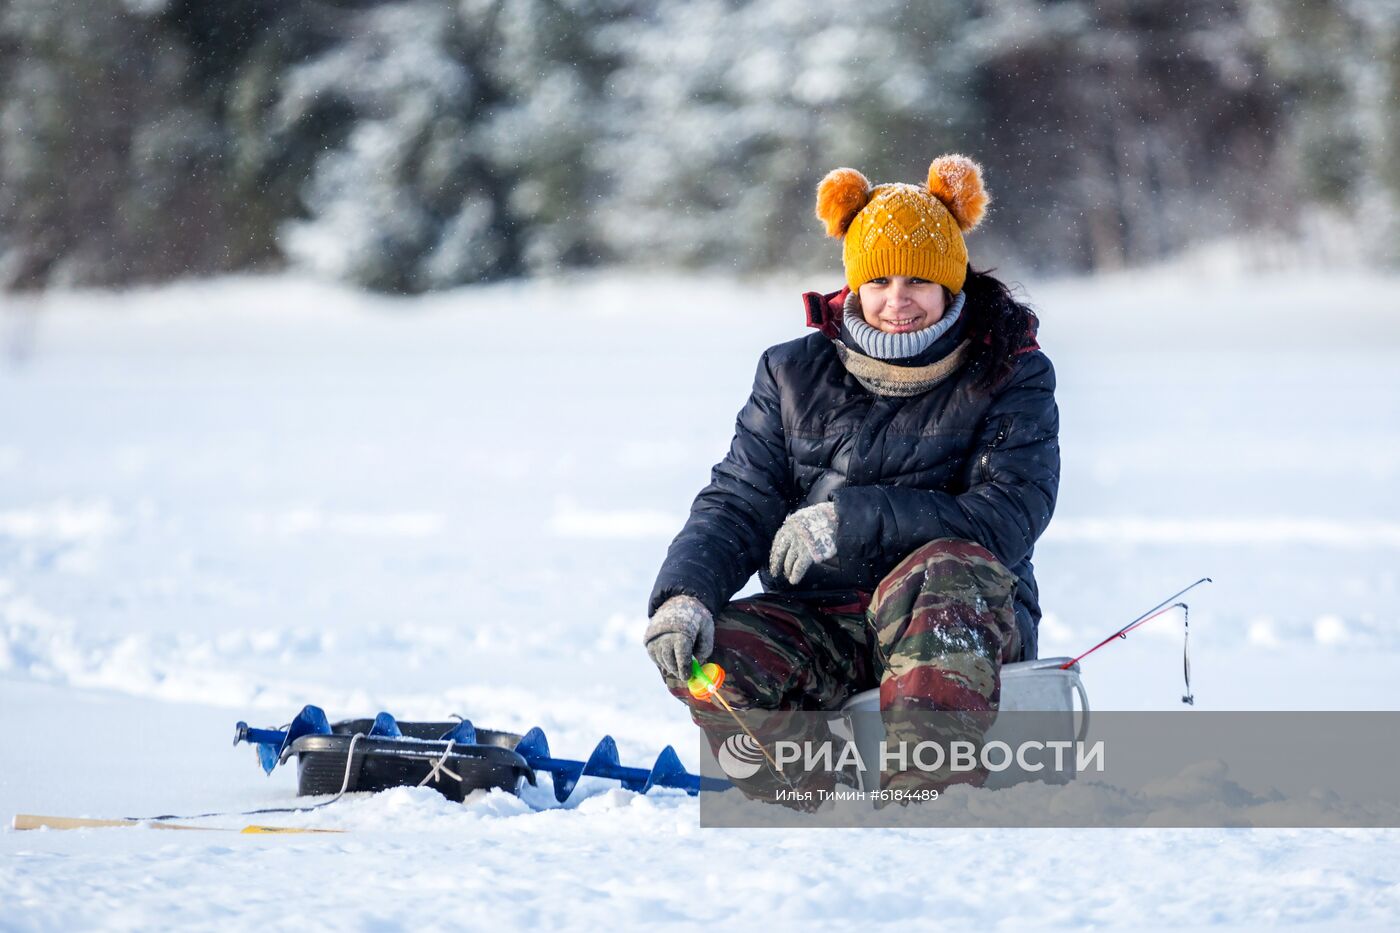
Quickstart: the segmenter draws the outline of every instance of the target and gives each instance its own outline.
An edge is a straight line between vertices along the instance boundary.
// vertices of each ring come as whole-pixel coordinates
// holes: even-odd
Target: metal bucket
[[[986,742],[1001,741],[1015,749],[1023,741],[1081,741],[1087,733],[1089,722],[1089,706],[1078,663],[1062,668],[1071,658],[1059,657],[1006,664],[1001,667],[1001,699],[998,716],[984,738]],[[841,718],[831,723],[833,731],[845,739],[854,741],[865,767],[860,776],[860,788],[869,791],[879,787],[880,744],[884,738],[884,728],[880,718],[879,689],[871,689],[852,696],[840,709]],[[983,787],[996,788],[1033,780],[1063,783],[1074,778],[1072,755],[1069,770],[1026,771],[1014,762],[1004,770],[991,772]],[[1001,716],[1005,712],[1036,712],[1034,716]],[[1079,711],[1075,707],[1075,695],[1079,697]]]

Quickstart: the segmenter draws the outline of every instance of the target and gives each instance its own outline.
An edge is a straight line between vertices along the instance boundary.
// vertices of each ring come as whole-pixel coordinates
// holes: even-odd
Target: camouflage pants
[[[796,711],[834,711],[855,693],[878,687],[888,741],[979,737],[1000,703],[1000,664],[1020,656],[1020,639],[1013,608],[1016,579],[987,549],[970,541],[948,538],[931,541],[909,554],[881,581],[867,603],[859,594],[764,594],[731,601],[716,615],[713,660],[727,671],[721,693],[735,710]],[[688,706],[715,752],[737,729],[729,713],[712,702],[693,699],[684,683],[663,674],[668,690]],[[824,717],[790,716],[786,723],[780,713],[763,717],[765,739],[822,739],[809,734]],[[913,771],[882,774],[882,787],[944,786],[958,779],[980,784],[986,775],[974,773],[960,777]],[[767,768],[746,792],[771,799],[772,774]],[[940,726],[921,725],[917,711],[956,711],[967,718],[939,716]],[[812,773],[806,789],[831,788],[834,778]]]

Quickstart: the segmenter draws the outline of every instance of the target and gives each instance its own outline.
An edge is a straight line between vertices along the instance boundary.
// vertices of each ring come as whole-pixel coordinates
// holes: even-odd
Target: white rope
[[[455,740],[449,739],[445,750],[440,758],[434,763],[426,776],[421,780],[417,786],[421,787],[429,783],[439,781],[444,773],[460,783],[462,780],[461,776],[445,766],[454,746]]]
[[[354,750],[359,741],[367,737],[364,733],[356,733],[352,738],[347,754],[347,759],[341,789],[329,800],[309,806],[265,808],[243,811],[232,811],[185,815],[165,814],[152,817],[124,817],[123,819],[145,822],[155,820],[185,820],[227,816],[242,816],[272,813],[296,813],[316,810],[336,802],[347,792],[351,777]]]
[[[340,799],[346,792],[350,782],[354,751],[357,744],[361,739],[367,737],[362,733],[356,733],[352,738],[347,754],[347,759],[341,788],[332,799],[316,805],[315,807],[324,807]]]

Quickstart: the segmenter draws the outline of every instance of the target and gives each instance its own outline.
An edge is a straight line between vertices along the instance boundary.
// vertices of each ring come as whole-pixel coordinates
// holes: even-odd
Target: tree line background
[[[829,168],[851,164],[875,180],[920,180],[932,156],[960,150],[982,161],[995,202],[975,254],[1040,272],[1096,271],[1152,261],[1224,237],[1284,239],[1306,256],[1342,252],[1355,261],[1400,265],[1400,4],[1389,0],[922,0],[809,3],[802,0],[0,0],[0,288],[123,284],[292,264],[380,291],[414,293],[496,278],[606,265],[655,268],[809,268],[836,256],[812,215],[814,185]]]

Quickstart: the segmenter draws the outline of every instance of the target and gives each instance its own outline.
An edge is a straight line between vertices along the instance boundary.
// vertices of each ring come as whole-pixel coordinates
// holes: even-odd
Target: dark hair
[[[969,363],[977,373],[973,383],[974,389],[989,393],[997,388],[1012,374],[1017,353],[1028,341],[1038,326],[1038,317],[1028,305],[1016,300],[1010,287],[992,275],[993,269],[978,271],[969,266],[963,289],[966,295],[964,313],[969,318],[966,335],[971,341]]]

